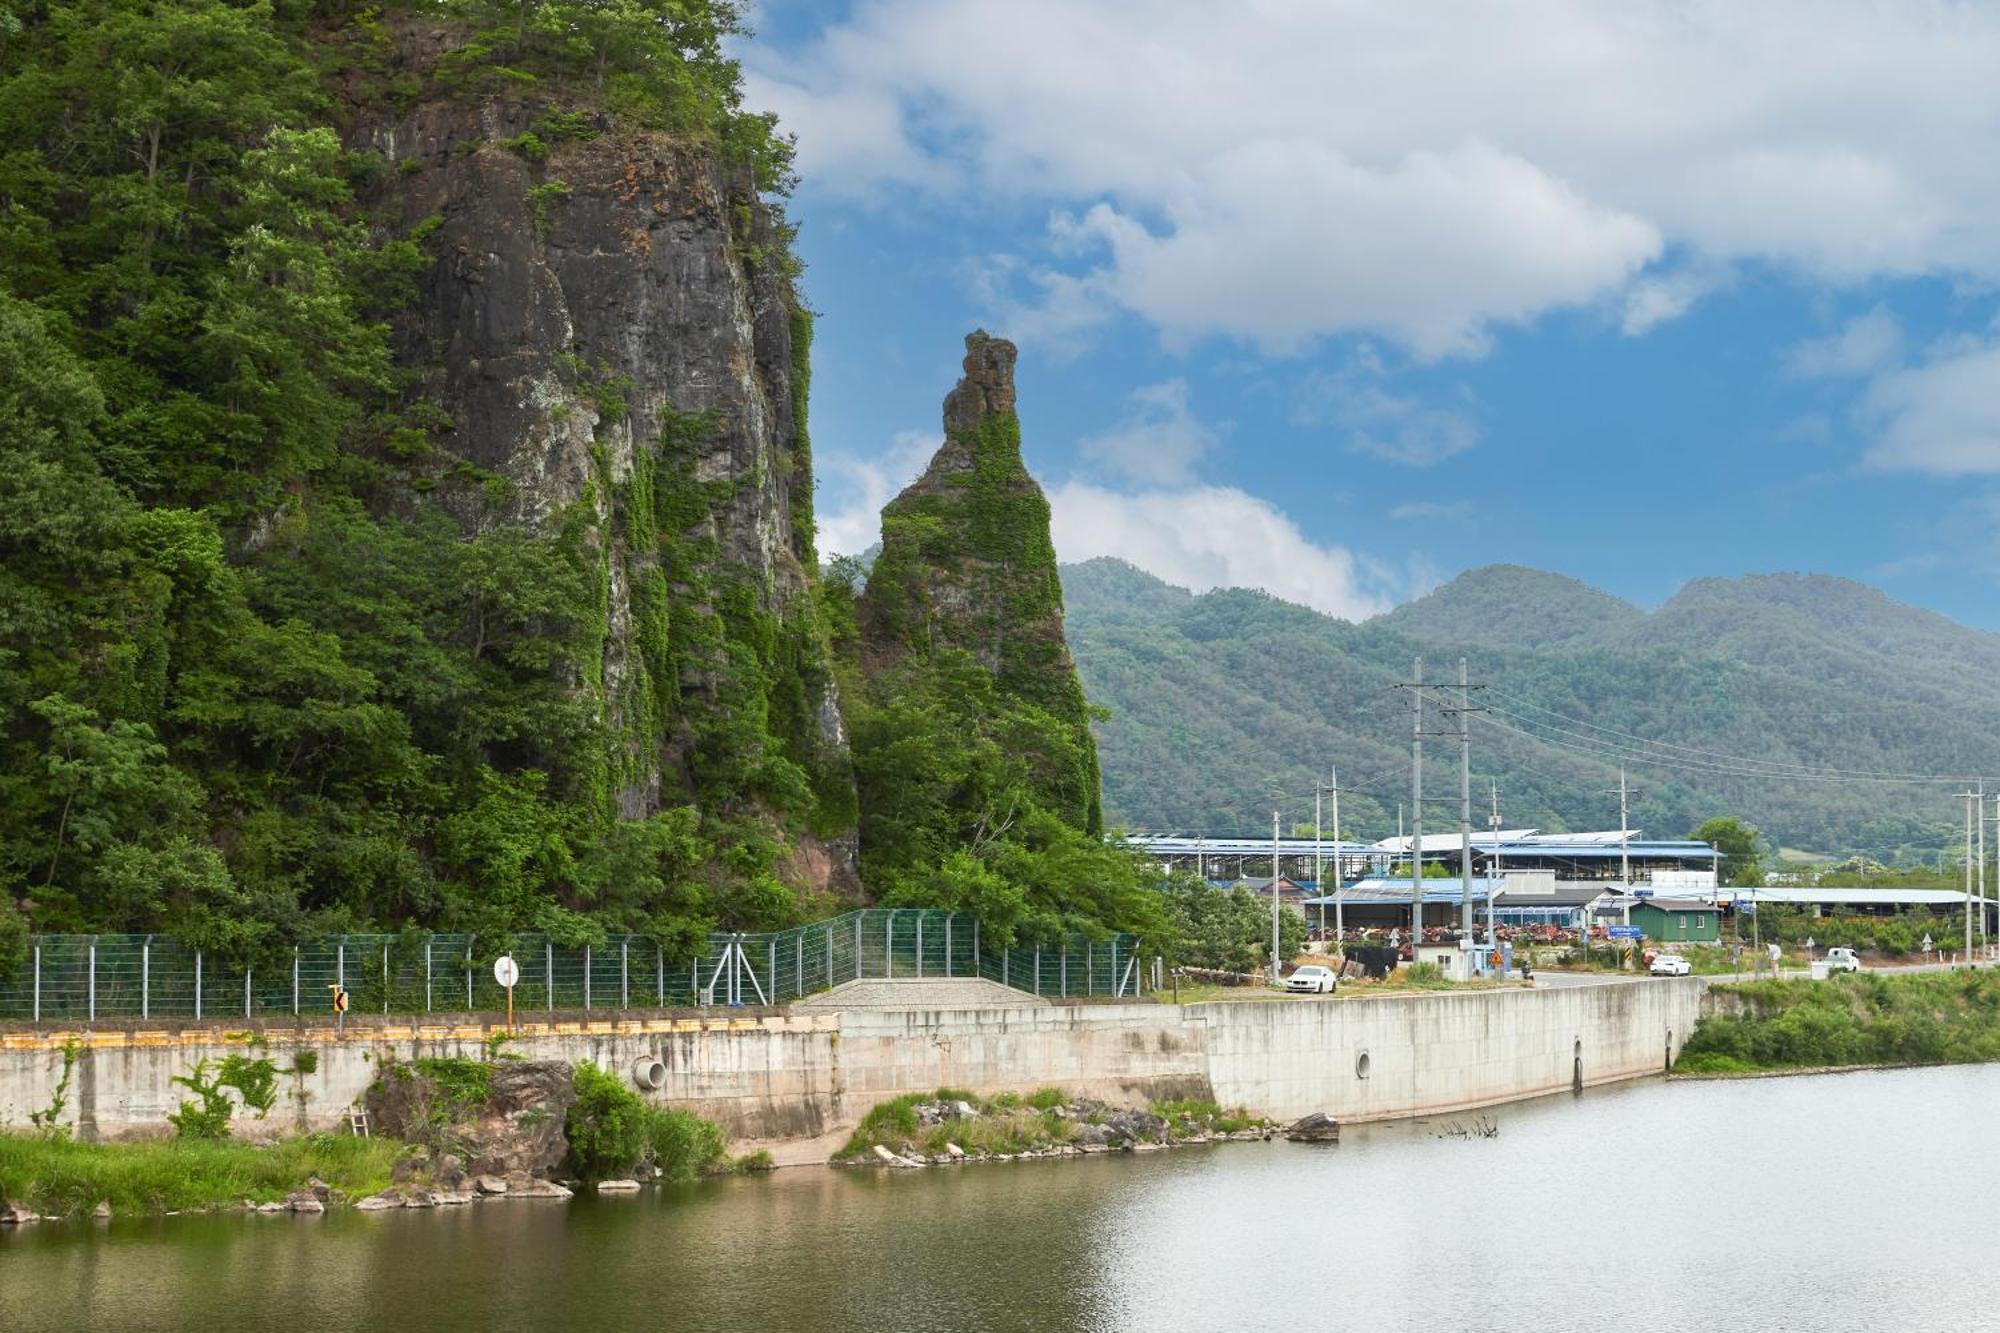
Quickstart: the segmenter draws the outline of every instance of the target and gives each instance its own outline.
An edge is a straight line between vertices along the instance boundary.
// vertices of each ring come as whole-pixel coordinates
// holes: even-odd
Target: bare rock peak
[[[966,335],[962,378],[946,398],[944,406],[944,426],[947,434],[973,429],[988,415],[1012,413],[1015,409],[1014,368],[1018,352],[1015,344],[1008,340],[991,336],[983,328]]]

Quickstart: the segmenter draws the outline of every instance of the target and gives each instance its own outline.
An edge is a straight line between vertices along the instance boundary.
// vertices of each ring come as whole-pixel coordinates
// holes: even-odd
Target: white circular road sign
[[[517,962],[510,956],[502,956],[495,960],[493,970],[496,982],[504,988],[511,989],[519,980],[519,968]]]

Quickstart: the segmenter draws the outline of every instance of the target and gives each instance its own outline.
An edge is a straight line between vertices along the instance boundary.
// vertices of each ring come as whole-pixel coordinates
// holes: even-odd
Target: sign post
[[[513,990],[519,978],[519,970],[517,962],[509,955],[503,955],[494,962],[493,970],[496,981],[506,990],[506,1017],[508,1033],[512,1036],[514,1029],[513,1006]]]
[[[336,1018],[336,1034],[344,1033],[344,1018],[350,1003],[349,994],[341,984],[329,984],[331,995],[331,1006]]]

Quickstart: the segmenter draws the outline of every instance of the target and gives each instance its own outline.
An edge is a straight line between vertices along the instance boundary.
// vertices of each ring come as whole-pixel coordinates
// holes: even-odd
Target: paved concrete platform
[[[862,979],[846,982],[827,991],[805,997],[789,1006],[793,1012],[828,1012],[875,1010],[898,1011],[927,1011],[1048,1007],[1052,1001],[984,978],[930,978]]]

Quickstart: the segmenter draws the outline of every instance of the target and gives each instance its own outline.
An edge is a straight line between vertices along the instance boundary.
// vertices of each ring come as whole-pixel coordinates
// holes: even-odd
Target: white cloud
[[[1463,518],[1473,511],[1469,501],[1442,502],[1438,501],[1417,501],[1394,506],[1388,513],[1388,518],[1393,521],[1418,521]]]
[[[817,543],[821,556],[859,555],[880,540],[880,516],[882,508],[922,472],[943,440],[938,433],[910,430],[897,433],[889,447],[879,455],[867,457],[828,451],[814,458],[821,491],[816,495]]]
[[[1863,417],[1877,426],[1877,437],[1863,457],[1872,467],[1942,476],[1959,476],[2000,473],[2000,342],[1953,346],[1925,364],[1883,372],[1871,382],[1860,404]]]
[[[1880,373],[1902,361],[1904,342],[1901,324],[1888,309],[1878,306],[1872,311],[1848,320],[1839,331],[1823,338],[1804,341],[1792,348],[1786,362],[1792,374],[1805,378],[1857,377]]]
[[[1108,431],[1085,438],[1078,446],[1082,457],[1094,465],[1142,483],[1181,484],[1192,479],[1194,465],[1217,445],[1216,433],[1191,413],[1187,382],[1178,378],[1138,389],[1129,396],[1127,410],[1118,424]]]
[[[750,44],[751,100],[784,113],[810,185],[881,203],[884,188],[972,205],[994,198],[1047,206],[1065,217],[1049,267],[1077,285],[1051,288],[1072,327],[1079,308],[1112,302],[1185,339],[1219,333],[1283,351],[1330,332],[1377,330],[1428,356],[1479,351],[1492,328],[1561,307],[1601,302],[1635,335],[1683,312],[1707,290],[1697,275],[1762,260],[1837,282],[1920,274],[2000,280],[2000,157],[1963,149],[2000,138],[2000,8],[1929,1],[1778,0],[1752,5],[1556,0],[1387,5],[1368,0],[1268,0],[1239,15],[1202,0],[1013,0],[1000,23],[989,0],[865,0],[813,40],[785,53]],[[1667,250],[1686,259],[1687,273],[1655,271]],[[1081,238],[1097,248],[1064,255]]]
[[[1470,408],[1471,398],[1461,390],[1462,407],[1439,406],[1412,395],[1392,393],[1380,382],[1385,370],[1372,349],[1364,346],[1352,365],[1337,372],[1313,372],[1303,380],[1293,418],[1304,424],[1329,424],[1343,431],[1349,450],[1412,467],[1428,467],[1477,445],[1481,429]]]
[[[1269,503],[1234,488],[1201,485],[1125,493],[1074,480],[1050,492],[1054,541],[1061,561],[1078,562],[1102,556],[1118,557],[1170,583],[1200,592],[1219,587],[1259,587],[1278,597],[1348,619],[1362,619],[1388,609],[1395,601],[1373,567],[1341,546],[1319,546],[1304,535],[1290,518]]]
[[[1680,318],[1701,299],[1722,285],[1726,275],[1714,266],[1688,267],[1646,276],[1632,283],[1626,291],[1620,321],[1621,329],[1627,336],[1641,337],[1658,325]]]

